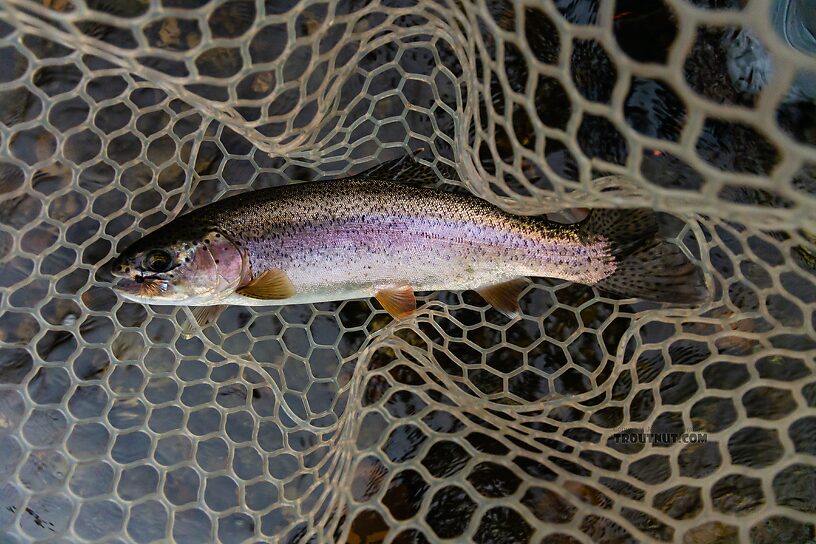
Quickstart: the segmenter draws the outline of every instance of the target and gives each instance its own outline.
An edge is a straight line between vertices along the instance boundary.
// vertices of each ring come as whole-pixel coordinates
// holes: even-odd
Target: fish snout
[[[119,256],[110,260],[101,267],[101,271],[116,278],[133,278],[135,269],[129,261],[121,256]]]
[[[117,256],[101,266],[97,273],[97,277],[110,283],[113,290],[123,295],[136,294],[143,290],[143,286],[144,278],[137,268],[127,259],[122,256]]]

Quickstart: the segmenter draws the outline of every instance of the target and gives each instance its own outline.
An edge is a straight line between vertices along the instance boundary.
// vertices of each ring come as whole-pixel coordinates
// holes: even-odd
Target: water
[[[188,208],[230,193],[321,177],[349,168],[345,158],[319,170],[310,162],[282,161],[220,123],[206,123],[197,109],[99,59],[88,58],[82,76],[63,45],[40,38],[23,41],[39,57],[58,59],[31,75],[32,87],[55,101],[47,120],[65,136],[65,165],[46,163],[28,184],[21,168],[51,155],[56,139],[40,126],[16,133],[8,150],[20,163],[3,165],[0,187],[12,196],[0,204],[0,223],[24,236],[0,238],[7,311],[0,319],[0,333],[7,346],[0,357],[0,480],[20,479],[0,487],[0,528],[16,522],[31,537],[49,537],[66,531],[72,515],[77,536],[103,539],[123,529],[131,538],[200,541],[219,535],[225,542],[263,533],[265,538],[306,534],[302,513],[324,509],[319,493],[337,442],[351,459],[339,473],[359,507],[349,513],[352,534],[377,541],[389,526],[379,512],[363,507],[373,501],[397,519],[423,519],[437,536],[458,537],[465,530],[481,541],[530,536],[533,524],[575,520],[583,503],[599,511],[637,486],[657,488],[653,508],[671,518],[698,516],[704,499],[721,512],[742,514],[767,497],[751,482],[720,481],[703,500],[692,484],[661,489],[673,470],[664,444],[646,453],[605,447],[606,432],[624,423],[653,421],[653,431],[683,430],[685,404],[695,425],[714,434],[736,426],[740,402],[760,421],[792,417],[789,381],[810,400],[814,388],[797,384],[811,374],[810,339],[802,331],[812,319],[797,302],[810,290],[808,248],[800,238],[739,235],[741,226],[701,225],[712,246],[700,246],[682,221],[666,217],[663,226],[711,261],[718,295],[728,303],[705,318],[639,322],[649,304],[600,300],[586,287],[537,279],[522,300],[523,318],[511,323],[471,293],[428,293],[432,313],[410,327],[395,327],[371,300],[261,311],[231,307],[204,339],[180,339],[173,309],[119,303],[97,274],[98,265],[137,236],[136,229],[152,229]],[[514,125],[496,136],[497,157],[485,150],[485,168],[516,156],[513,141],[537,150],[530,117],[562,130],[577,111],[560,81],[537,79],[531,111],[493,87],[483,111],[510,116]],[[768,174],[779,162],[780,150],[752,127],[711,118],[694,148],[710,166],[726,172]],[[623,120],[638,133],[676,143],[688,121],[689,104],[664,80],[635,77],[623,103]],[[757,100],[727,72],[729,29],[701,28],[683,72],[689,86],[714,103],[752,106]],[[664,63],[677,22],[662,2],[618,2],[613,34],[627,55],[640,62]],[[766,466],[788,452],[778,433],[747,426],[716,452],[684,449],[676,464],[684,477],[701,479],[736,457],[744,467]],[[579,94],[598,104],[609,103],[618,73],[613,58],[595,39],[576,39],[568,71]],[[354,76],[338,100],[361,125],[327,138],[327,147],[372,134],[374,122],[403,115],[403,103],[393,95],[369,104],[354,102],[366,79]],[[707,177],[672,153],[648,149],[640,169],[654,186],[696,193],[707,188]],[[593,115],[576,132],[583,154],[624,165],[633,151],[628,139],[605,116]],[[418,148],[429,144],[416,136],[453,135],[454,119],[440,108],[436,118],[418,111],[404,116],[413,136],[398,122],[378,127],[377,138]],[[10,127],[34,118],[47,103],[27,86],[3,91],[0,120]],[[148,41],[182,51],[200,39],[191,19],[169,17],[148,30]],[[780,125],[800,142],[814,145],[813,103],[799,99],[779,106]],[[303,56],[275,75],[261,69],[238,86],[239,98],[263,100],[277,82],[297,77]],[[779,209],[789,203],[772,188],[729,186],[722,199]],[[547,162],[566,177],[578,180],[579,162],[556,133],[542,144]],[[208,19],[212,31],[225,36],[241,33],[251,4],[233,3]],[[751,371],[731,359],[763,352],[769,343],[799,355],[781,363],[773,353],[756,360],[757,373],[776,385],[753,388]],[[597,25],[597,1],[556,1],[558,10],[575,25]],[[512,91],[524,90],[531,71],[521,56],[508,47],[504,67]],[[629,531],[610,519],[590,516],[576,522],[589,536],[625,537]],[[788,295],[769,299],[770,271],[784,264],[794,246],[802,266],[780,280]],[[230,74],[243,60],[226,51],[201,59],[201,69],[212,74]],[[785,468],[777,495],[802,509],[802,493],[783,483],[807,478],[806,469]],[[437,103],[427,82],[403,82],[403,98],[416,106]],[[250,51],[268,61],[282,52],[279,35],[260,33]],[[680,532],[658,520],[630,515],[643,534],[669,539]],[[359,65],[369,73],[397,56],[391,43],[368,54]],[[406,73],[422,73],[434,57],[421,49],[399,60]],[[307,36],[326,16],[318,6],[296,20],[293,32]],[[370,81],[370,95],[395,89],[403,76],[391,70]],[[557,60],[558,42],[538,37],[533,52],[542,63]],[[797,451],[813,453],[805,422],[789,429]],[[124,45],[122,33],[97,24],[84,29],[110,44]],[[512,28],[514,13],[501,3],[491,3],[491,15],[501,28]],[[520,508],[476,507],[509,496],[526,484]],[[28,59],[1,54],[8,80],[24,72]],[[806,524],[769,524],[760,531],[806,532]],[[439,79],[440,100],[455,106],[453,83]],[[552,188],[556,182],[530,166],[532,185]],[[382,142],[370,141],[354,149],[355,156],[371,158]],[[142,62],[178,76],[184,64]],[[80,509],[57,491],[65,487],[86,500]],[[548,16],[530,9],[526,19],[549,29]],[[371,352],[361,351],[382,330],[386,341]],[[417,530],[405,529],[399,539],[423,541]],[[455,75],[464,69],[443,53],[442,60]],[[755,337],[775,327],[785,330],[768,341]],[[282,115],[292,104],[281,98],[271,113]],[[222,95],[210,86],[195,91],[214,100]],[[632,458],[623,482],[610,477]],[[452,157],[451,147],[437,137],[439,154]],[[726,323],[711,344],[712,320]],[[239,112],[247,122],[259,113],[249,106]],[[807,169],[799,177],[802,188],[813,184]],[[589,486],[588,470],[607,475]],[[125,505],[97,498],[115,492]],[[112,135],[100,157],[100,135]],[[37,312],[50,326],[47,330],[30,313]],[[732,390],[752,387],[747,399]],[[270,122],[267,135],[284,129]],[[518,179],[511,189],[526,190]]]

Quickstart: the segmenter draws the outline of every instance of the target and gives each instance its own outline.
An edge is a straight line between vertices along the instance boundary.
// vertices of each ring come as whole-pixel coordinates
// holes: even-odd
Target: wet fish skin
[[[689,303],[701,300],[701,284],[694,267],[677,247],[658,238],[654,214],[648,210],[597,210],[586,220],[573,226],[550,222],[540,217],[513,216],[478,198],[403,183],[363,178],[296,184],[252,192],[228,198],[185,214],[131,245],[113,262],[112,271],[125,280],[119,291],[128,299],[154,304],[214,305],[219,304],[264,305],[330,301],[373,296],[383,291],[409,285],[415,291],[481,289],[525,276],[552,277],[601,287],[614,293],[657,300]],[[241,294],[251,292],[246,286],[270,270],[281,270],[294,292],[284,298],[258,298]],[[145,266],[145,257],[158,250],[173,256],[175,267],[168,272],[154,272]],[[220,252],[221,259],[212,257],[211,251]],[[624,269],[627,277],[616,277]]]

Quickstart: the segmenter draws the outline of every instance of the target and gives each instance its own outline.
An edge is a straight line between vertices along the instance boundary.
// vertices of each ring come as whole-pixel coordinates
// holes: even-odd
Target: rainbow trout
[[[194,306],[196,320],[204,327],[227,305],[275,305],[333,301],[374,296],[395,319],[407,316],[416,310],[415,291],[475,289],[488,303],[512,317],[518,310],[518,297],[526,285],[525,276],[558,278],[597,287],[614,295],[693,305],[706,296],[698,271],[678,247],[658,237],[655,214],[648,209],[596,210],[584,221],[569,225],[509,214],[476,197],[387,180],[355,177],[349,179],[305,183],[266,189],[230,197],[184,214],[132,244],[110,264],[112,273],[120,279],[115,289],[125,298],[139,303]]]

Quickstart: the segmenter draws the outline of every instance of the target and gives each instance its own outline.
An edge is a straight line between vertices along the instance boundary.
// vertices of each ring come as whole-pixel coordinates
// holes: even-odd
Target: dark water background
[[[156,181],[161,191],[141,191],[129,204],[124,191],[110,185],[114,169],[100,160],[84,167],[78,183],[84,192],[65,192],[71,177],[55,167],[37,174],[31,193],[0,202],[0,220],[10,228],[27,227],[45,206],[72,223],[65,234],[72,247],[59,247],[51,224],[28,228],[19,243],[26,254],[5,257],[0,281],[15,312],[0,316],[3,341],[21,346],[37,337],[33,351],[46,365],[38,367],[27,349],[4,349],[0,355],[0,383],[23,387],[38,409],[23,425],[26,439],[42,449],[28,459],[18,443],[0,434],[0,475],[16,470],[34,492],[62,486],[69,461],[47,448],[60,442],[70,429],[65,417],[49,406],[65,400],[73,418],[96,418],[104,413],[117,434],[94,422],[75,427],[67,439],[70,452],[90,461],[102,454],[94,444],[110,443],[110,457],[123,465],[148,456],[151,440],[144,427],[158,434],[183,426],[199,437],[227,425],[232,450],[220,436],[202,439],[193,454],[191,441],[177,435],[161,439],[152,454],[163,467],[191,458],[208,472],[224,469],[227,451],[233,451],[232,468],[241,479],[253,480],[264,468],[256,449],[249,446],[255,421],[248,411],[232,412],[226,423],[211,404],[230,409],[248,402],[256,413],[276,419],[265,423],[256,437],[265,453],[279,451],[285,434],[289,443],[307,451],[324,438],[312,432],[295,433],[301,420],[327,428],[337,422],[347,405],[340,392],[355,372],[354,354],[391,321],[371,300],[286,307],[275,313],[231,307],[206,334],[224,353],[209,351],[200,339],[181,340],[170,309],[121,304],[92,270],[136,237],[135,228],[149,229],[168,221],[183,199],[186,172],[175,163],[159,171],[136,164],[121,174],[121,187],[135,192]],[[435,316],[418,326],[422,336],[402,329],[400,338],[433,354],[434,362],[471,397],[506,405],[579,397],[587,410],[631,393],[634,377],[647,384],[672,364],[686,369],[712,361],[708,343],[671,339],[674,328],[656,321],[640,328],[642,343],[671,342],[667,354],[647,352],[603,394],[592,395],[610,381],[618,352],[639,311],[655,306],[598,301],[590,288],[537,279],[520,304],[527,317],[511,324],[472,293],[433,293],[425,297],[449,305],[449,316]],[[136,113],[124,103],[110,103],[91,117],[89,105],[80,97],[64,100],[50,110],[49,121],[60,130],[92,123],[108,135],[134,121],[138,136],[126,132],[105,144],[106,155],[119,165],[137,156],[148,138],[147,158],[159,165],[176,153],[188,161],[192,149],[165,136],[168,125],[179,138],[204,130],[207,135],[191,163],[198,180],[189,199],[195,207],[245,182],[256,188],[318,178],[320,171],[265,154],[227,127],[209,124],[189,105],[147,85],[128,94],[129,102],[141,110],[165,103],[173,112]],[[703,160],[724,171],[767,175],[781,158],[775,145],[751,126],[710,118],[695,147]],[[672,10],[659,1],[617,1],[613,35],[626,54],[638,62],[664,63],[678,26]],[[727,50],[736,29],[700,28],[683,72],[694,92],[718,103],[752,107],[757,100],[728,77]],[[624,104],[624,118],[636,132],[677,142],[688,112],[680,93],[664,81],[634,78]],[[470,457],[458,444],[402,425],[389,435],[381,450],[392,461],[411,460],[429,440],[434,442],[422,463],[435,478],[455,475]],[[128,75],[93,77],[93,70],[111,67],[101,59],[85,58],[90,77],[70,63],[47,66],[34,74],[33,84],[49,97],[72,91],[87,78],[86,93],[97,102],[118,97],[134,82]],[[588,100],[607,105],[618,76],[614,60],[598,41],[575,39],[569,72],[578,91]],[[258,511],[312,488],[297,476],[300,460],[284,453],[272,455],[266,469],[286,486],[254,484],[244,487],[246,504]],[[458,537],[474,514],[476,503],[456,486],[434,491],[426,520],[439,536]],[[624,165],[629,153],[626,139],[604,116],[585,115],[577,136],[585,155]],[[645,155],[641,173],[658,187],[700,192],[706,177],[669,152]],[[392,480],[382,502],[398,520],[412,517],[429,492],[429,485],[417,471],[405,470]],[[559,80],[541,76],[535,85],[535,113],[548,127],[565,128],[573,106]],[[525,542],[530,528],[511,508],[496,508],[482,518],[475,539],[481,542]],[[814,103],[793,96],[778,106],[779,126],[797,142],[816,146]],[[386,410],[396,418],[421,412],[424,402],[406,389],[391,395],[387,380],[371,378],[360,387],[363,407],[387,397]],[[559,45],[553,24],[544,13],[528,7],[526,37],[541,62],[557,62]],[[467,479],[485,497],[506,497],[519,486],[518,477],[500,464],[484,462]],[[9,126],[35,117],[42,100],[23,86],[0,95],[0,121]],[[57,500],[35,499],[21,522],[30,535],[51,536],[67,506]],[[529,147],[535,139],[527,113],[507,99],[499,85],[492,85],[490,100],[480,107],[502,114],[511,109],[515,139]],[[57,146],[46,130],[31,127],[8,144],[12,155],[30,164]],[[784,208],[791,204],[772,190],[728,185],[718,197],[734,202]],[[187,505],[201,478],[192,469],[179,468],[166,475],[165,495],[172,504]],[[680,405],[700,387],[689,372],[676,371],[659,384],[662,403]],[[388,470],[379,459],[358,465],[352,494],[361,501],[374,495]],[[73,475],[72,491],[90,496],[113,485],[104,463],[93,463]],[[212,17],[213,32],[239,36],[243,25],[256,15],[240,2]],[[103,143],[90,131],[78,131],[64,145],[65,158],[78,164],[96,156]],[[169,515],[154,502],[145,502],[131,513],[129,532],[147,540],[154,524]],[[546,160],[562,177],[578,180],[578,164],[565,145],[552,138],[545,145]],[[570,23],[597,25],[597,0],[559,0],[554,3]],[[209,536],[209,519],[193,508],[174,521],[179,539]],[[287,527],[286,540],[297,541],[307,529],[289,528],[293,514],[282,507],[264,516],[263,534],[272,535]],[[118,493],[137,498],[151,487],[155,472],[134,470],[121,474]],[[810,319],[782,295],[767,306],[774,319],[793,327]],[[235,514],[219,520],[218,533],[226,541],[253,535],[250,518]],[[555,522],[572,517],[571,505],[528,497],[535,516]],[[234,482],[216,478],[208,482],[205,500],[212,509],[229,508]],[[521,57],[508,46],[504,62],[511,89],[522,90],[530,72]],[[729,417],[732,404],[711,402],[696,407],[695,417],[711,430]],[[422,419],[439,433],[454,432],[479,421],[474,413],[463,422],[441,410]],[[388,527],[373,509],[352,520],[352,535],[365,539]],[[106,503],[87,517],[89,535],[115,525],[122,512]],[[241,61],[227,53],[201,59],[199,69],[209,75],[230,74]],[[740,386],[740,368],[712,365],[707,378],[725,390]],[[477,451],[500,454],[503,448],[486,425],[466,438]],[[751,286],[732,286],[725,296],[744,311],[756,310],[758,302]],[[41,336],[27,309],[45,297],[51,282],[58,296],[37,309],[54,328]],[[65,47],[42,38],[25,37],[25,46],[48,58],[66,55]],[[652,392],[636,396],[625,416],[640,422],[654,411]],[[21,396],[4,388],[0,401],[6,418],[22,420]],[[21,169],[2,163],[0,189],[9,193],[24,183]],[[771,437],[737,436],[734,451],[751,442],[772,457],[780,449]],[[715,497],[724,503],[758,493],[751,485],[737,481]],[[264,366],[264,376],[248,371],[247,385],[234,383],[242,371],[236,361],[246,353]],[[498,26],[512,29],[513,7],[500,1],[487,3]],[[109,27],[88,22],[85,33],[121,45],[128,40]],[[789,413],[789,398],[769,393],[760,403],[765,413]],[[0,55],[0,74],[19,74],[25,59],[11,51]],[[416,368],[408,364],[392,369],[396,382],[421,387]],[[593,423],[613,427],[625,417],[621,409],[593,411]],[[429,103],[428,87],[414,82],[403,89],[410,104]],[[369,372],[394,362],[395,353],[383,348],[366,361]],[[395,53],[386,45],[363,60],[362,68],[375,69]],[[545,437],[537,444],[551,454],[573,454],[572,445]],[[139,390],[149,403],[162,404],[176,398],[192,415],[184,422],[183,410],[170,405],[151,412],[133,393]],[[585,412],[564,406],[547,413],[562,422],[581,421]],[[804,169],[796,179],[803,193],[815,195],[814,168]],[[779,259],[774,245],[756,240],[753,252],[768,263]],[[668,415],[653,424],[654,432],[683,430],[683,421]],[[735,264],[718,249],[711,254],[712,266],[726,276]],[[264,79],[238,86],[242,98],[264,96]],[[739,0],[696,0],[700,8],[741,9]],[[692,514],[701,506],[681,490],[660,500],[684,504]],[[400,101],[383,100],[375,114],[383,118],[403,113]],[[258,55],[272,55],[280,47],[270,35],[253,46]],[[511,135],[498,133],[495,145],[503,160],[512,154]],[[785,280],[791,293],[804,293],[812,285],[794,274]],[[407,71],[423,71],[430,60],[419,53],[405,60]],[[411,128],[424,135],[432,131],[429,119],[410,115]],[[541,464],[523,466],[530,478],[554,479]],[[385,75],[372,85],[370,93],[396,85],[398,75]],[[144,63],[178,75],[183,67],[148,58]],[[781,340],[793,350],[810,349],[805,335]],[[646,482],[659,468],[640,465],[631,475]],[[739,343],[722,347],[719,354],[738,355],[753,348]],[[397,542],[427,542],[418,531],[405,530]],[[553,186],[542,172],[532,172],[530,181],[541,188]],[[440,112],[437,125],[453,137],[453,121]],[[581,489],[589,504],[603,507],[608,499]],[[373,421],[357,440],[362,445],[380,429]],[[768,280],[757,266],[746,274],[759,286]],[[739,238],[723,227],[718,238],[739,247]],[[127,2],[99,8],[126,17]],[[593,442],[591,433],[576,424],[575,438]],[[665,230],[675,234],[683,226],[667,216]],[[298,78],[297,56],[283,77]],[[614,536],[619,529],[599,522],[597,530]],[[110,344],[117,361],[92,346]],[[481,157],[488,172],[496,158],[486,151]],[[201,96],[218,99],[216,88],[200,88]],[[780,376],[779,367],[768,362],[764,375]],[[670,529],[655,522],[654,534],[668,536]],[[147,321],[148,346],[136,331]],[[315,449],[312,467],[330,453]],[[0,243],[6,256],[12,243],[4,233]],[[268,383],[271,379],[284,396],[280,403]],[[297,21],[298,32],[308,32],[309,19]],[[240,114],[250,121],[258,112],[246,107]],[[48,278],[25,282],[35,269]],[[784,372],[805,367],[792,358]],[[800,259],[812,268],[813,256],[803,252]],[[289,9],[281,2],[269,2],[268,9]],[[512,347],[536,346],[524,356]],[[286,111],[286,97],[270,107]],[[99,379],[119,397],[110,400]],[[119,363],[143,358],[144,367]],[[715,455],[705,451],[699,470]],[[86,312],[70,297],[79,293]],[[623,358],[630,360],[633,349],[626,344]],[[597,464],[612,467],[615,461],[603,458]],[[506,179],[512,191],[525,188]],[[148,39],[162,39],[157,28]],[[547,433],[546,422],[533,430]],[[29,255],[46,253],[40,262]]]

